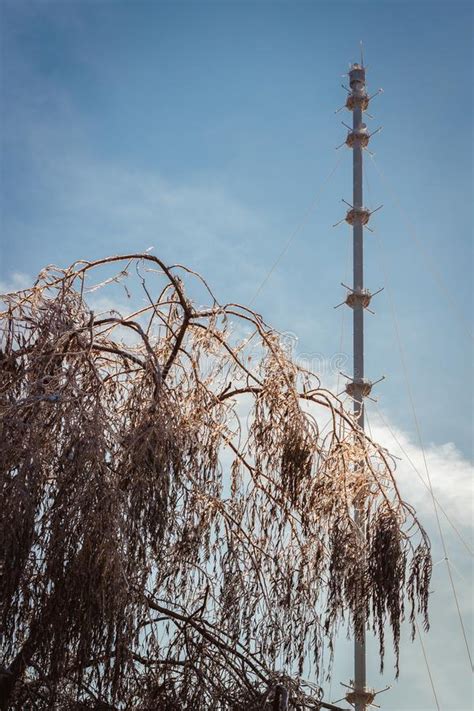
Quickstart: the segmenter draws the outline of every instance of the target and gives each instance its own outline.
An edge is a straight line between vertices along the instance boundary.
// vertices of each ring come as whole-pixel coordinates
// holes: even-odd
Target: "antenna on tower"
[[[371,230],[367,225],[372,214],[383,206],[371,211],[363,204],[363,153],[367,148],[370,139],[379,129],[370,134],[362,118],[373,96],[369,96],[366,86],[366,68],[364,64],[363,44],[360,40],[360,63],[352,63],[348,72],[350,90],[347,95],[345,106],[353,114],[352,127],[346,125],[348,133],[344,143],[353,151],[353,195],[352,204],[343,200],[349,208],[345,216],[340,222],[346,221],[352,228],[353,238],[353,287],[345,287],[347,292],[344,304],[350,307],[353,313],[353,370],[352,377],[344,375],[347,379],[345,391],[352,398],[354,419],[363,431],[365,418],[364,401],[370,397],[372,386],[384,379],[383,377],[373,383],[364,376],[364,312],[369,309],[373,294],[364,287],[364,228]],[[369,706],[376,706],[374,700],[378,692],[366,686],[366,634],[367,620],[364,616],[361,625],[354,625],[354,677],[348,686],[343,684],[348,690],[344,698],[356,711],[366,711]],[[363,493],[357,496],[353,502],[355,530],[365,541],[365,502]],[[362,460],[356,466],[361,469],[365,466]]]

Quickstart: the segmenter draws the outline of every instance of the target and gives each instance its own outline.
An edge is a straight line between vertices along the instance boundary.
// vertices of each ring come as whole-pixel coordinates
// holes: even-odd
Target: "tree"
[[[2,316],[1,390],[2,566],[1,600],[3,672],[0,677],[2,708],[34,709],[270,709],[276,686],[284,682],[294,708],[320,708],[321,689],[301,682],[306,658],[318,669],[323,645],[331,646],[342,619],[357,631],[370,614],[383,662],[385,621],[390,624],[396,653],[407,598],[414,635],[414,615],[421,611],[426,625],[431,564],[429,542],[412,509],[399,496],[393,474],[394,460],[357,427],[338,399],[322,388],[316,376],[288,354],[279,336],[252,310],[236,304],[219,305],[202,278],[182,266],[169,267],[147,252],[74,264],[66,270],[48,266],[31,288],[5,295]],[[104,313],[96,313],[88,306],[97,288],[130,290],[132,277],[146,301],[126,316],[109,305]],[[351,514],[355,499],[364,499],[364,526],[357,531]],[[199,297],[205,290],[210,306],[197,308],[186,295],[184,279]],[[106,279],[91,288],[89,279],[106,269]]]

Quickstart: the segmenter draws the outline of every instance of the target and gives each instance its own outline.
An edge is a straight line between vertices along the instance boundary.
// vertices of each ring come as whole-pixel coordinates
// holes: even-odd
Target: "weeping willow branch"
[[[66,270],[46,267],[31,288],[3,296],[0,390],[1,424],[1,647],[0,698],[3,708],[69,709],[270,709],[276,685],[284,680],[294,708],[321,708],[321,688],[303,685],[302,677],[310,661],[318,675],[324,647],[331,649],[342,621],[355,631],[369,618],[380,644],[380,659],[383,664],[385,631],[390,628],[398,664],[400,631],[407,609],[413,635],[415,614],[422,613],[426,625],[431,563],[429,542],[414,513],[396,490],[393,459],[361,431],[336,397],[320,387],[318,377],[296,361],[276,333],[256,313],[238,304],[220,305],[200,276],[181,266],[168,267],[151,254],[129,254],[91,262],[79,261]],[[363,535],[355,529],[352,513],[355,500],[363,502]],[[203,294],[212,303],[199,309],[188,296],[184,282],[197,299]],[[121,306],[125,292],[128,311]]]

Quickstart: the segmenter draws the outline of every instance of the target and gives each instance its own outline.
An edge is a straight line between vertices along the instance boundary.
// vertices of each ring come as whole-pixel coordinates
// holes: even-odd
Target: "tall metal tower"
[[[353,400],[354,416],[360,428],[364,430],[364,398],[369,396],[374,383],[364,377],[364,312],[369,306],[373,295],[364,286],[364,230],[367,226],[372,212],[363,205],[363,151],[367,146],[371,136],[363,119],[363,113],[367,110],[371,97],[367,93],[365,77],[366,71],[361,57],[361,62],[352,64],[348,74],[349,78],[349,88],[344,87],[348,93],[345,106],[353,115],[352,127],[347,126],[348,132],[345,143],[353,152],[353,201],[344,219],[353,228],[353,288],[348,287],[345,302],[353,311],[353,374],[346,386],[346,391]],[[364,631],[354,634],[354,679],[345,698],[358,711],[365,711],[374,699],[375,692],[366,686],[366,643],[364,622]],[[360,536],[364,536],[364,500],[355,501],[354,520]]]

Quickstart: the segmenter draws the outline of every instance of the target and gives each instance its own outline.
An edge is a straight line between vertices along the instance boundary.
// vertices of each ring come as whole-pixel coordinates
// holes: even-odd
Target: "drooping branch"
[[[318,375],[307,370],[284,348],[281,337],[248,308],[235,304],[220,306],[204,280],[183,266],[168,267],[151,254],[131,254],[90,262],[80,261],[65,270],[47,267],[31,288],[3,296],[0,396],[2,449],[0,453],[2,582],[0,697],[5,708],[80,708],[270,709],[277,685],[284,679],[295,708],[320,708],[321,689],[304,687],[302,677],[310,659],[318,670],[324,645],[330,648],[342,620],[355,628],[369,616],[383,656],[386,627],[390,627],[397,653],[407,599],[412,629],[416,610],[426,623],[431,561],[427,536],[397,490],[391,457],[360,430],[338,399],[320,386]],[[351,509],[363,491],[365,536],[356,535]],[[210,307],[194,308],[188,292],[211,299]]]

